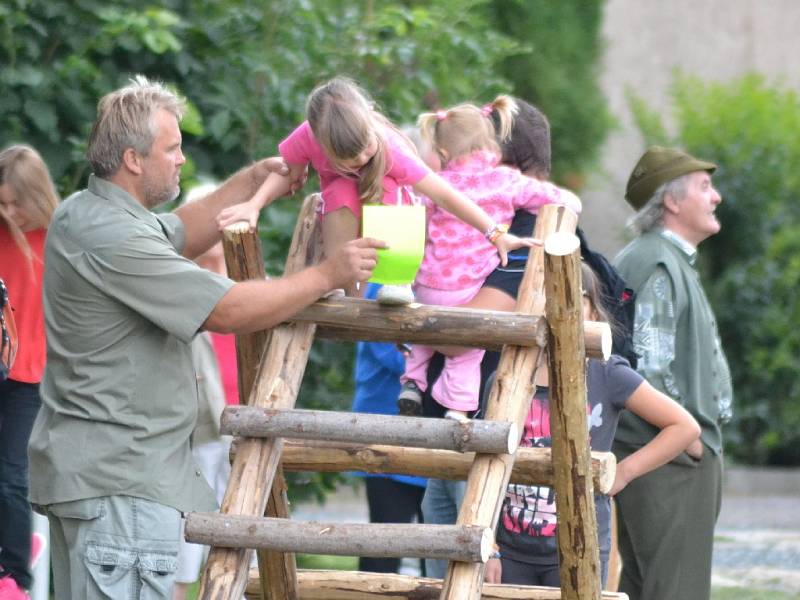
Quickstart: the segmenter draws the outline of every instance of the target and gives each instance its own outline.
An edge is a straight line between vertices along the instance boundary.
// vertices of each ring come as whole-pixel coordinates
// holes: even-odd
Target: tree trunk
[[[335,442],[286,439],[283,450],[282,465],[286,471],[334,472],[360,471],[374,473],[391,473],[450,480],[465,480],[476,455],[445,450],[432,450],[372,444],[356,444]],[[554,487],[553,468],[550,448],[537,448],[519,447],[516,452],[510,483],[525,485],[542,485]],[[613,484],[616,468],[616,459],[611,452],[592,452],[592,473],[594,488],[601,493],[607,493]]]
[[[298,570],[300,600],[434,600],[439,597],[442,587],[442,580],[390,574],[338,571],[312,570]],[[479,597],[483,600],[561,600],[561,589],[552,587],[485,584]],[[258,598],[259,584],[256,572],[252,572],[247,589],[248,597]],[[624,593],[602,592],[601,600],[628,600],[628,596]]]
[[[461,422],[450,419],[436,419],[377,414],[306,410],[278,410],[253,407],[231,406],[224,409],[221,421],[221,433],[245,437],[285,437],[336,442],[369,443],[381,443],[392,446],[453,450],[460,452],[513,453],[519,443],[520,433],[515,424],[507,422],[492,422],[481,420],[472,420]]]
[[[582,326],[583,310],[579,241],[576,236],[564,233],[552,235],[545,239],[546,293],[546,314],[550,329],[549,348],[550,380],[549,385],[550,423],[555,481],[559,562],[562,596],[566,600],[592,600],[600,598],[600,564],[596,516],[591,472],[587,414],[586,368]]]
[[[509,421],[516,423],[521,431],[534,391],[533,375],[544,354],[538,346],[529,348],[506,346],[502,352],[496,378],[487,403],[486,420]],[[477,455],[470,471],[464,499],[458,517],[458,524],[471,524],[495,528],[514,462],[513,455],[485,455]],[[451,600],[476,600],[480,598],[484,571],[483,563],[464,563],[450,562],[444,582],[441,598]],[[517,312],[540,315],[544,313],[544,277],[543,248],[532,248],[520,289],[516,308]],[[542,208],[536,223],[535,236],[542,239],[556,230],[574,231],[578,217],[564,206],[548,205]]]
[[[235,548],[267,548],[279,551],[342,556],[403,557],[439,559],[476,562],[485,562],[492,552],[494,535],[492,529],[472,526],[395,523],[298,522],[280,519],[196,512],[186,515],[185,535],[187,540],[196,543]]]
[[[292,408],[295,404],[316,327],[312,324],[291,324],[274,327],[262,356],[259,371],[249,397],[248,405],[272,408]],[[259,516],[264,514],[271,494],[276,505],[276,516],[288,515],[283,492],[272,494],[273,483],[279,474],[282,439],[277,438],[268,440],[241,440],[221,509],[223,514]],[[251,551],[244,549],[212,548],[202,577],[199,597],[203,600],[224,600],[241,596],[246,585]],[[317,196],[309,196],[305,201],[298,217],[285,268],[286,274],[297,272],[311,262],[318,247],[318,230],[315,212]],[[284,557],[265,555],[272,564],[268,569],[261,569],[272,573],[283,573],[281,580],[274,579],[268,582],[269,598],[281,598],[280,593],[287,593],[283,598],[293,598],[296,592],[293,574],[285,569],[294,562]]]

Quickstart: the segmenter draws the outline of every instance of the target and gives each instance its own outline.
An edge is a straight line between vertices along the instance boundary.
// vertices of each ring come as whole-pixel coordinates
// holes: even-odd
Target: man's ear
[[[673,194],[664,194],[663,202],[664,210],[672,214],[678,214],[680,209],[680,200],[676,199]]]
[[[143,171],[142,162],[143,158],[137,151],[132,148],[127,148],[123,153],[122,162],[126,169],[137,175],[141,175]]]

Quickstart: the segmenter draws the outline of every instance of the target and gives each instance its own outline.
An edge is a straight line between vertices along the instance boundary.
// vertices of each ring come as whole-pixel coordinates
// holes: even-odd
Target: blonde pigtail
[[[512,132],[514,121],[519,110],[517,103],[511,96],[500,94],[491,103],[492,109],[497,113],[500,127],[499,126],[498,136],[501,142],[505,142],[510,136]]]

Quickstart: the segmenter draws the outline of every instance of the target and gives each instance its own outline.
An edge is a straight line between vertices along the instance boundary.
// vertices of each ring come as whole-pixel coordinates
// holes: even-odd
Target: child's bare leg
[[[514,310],[516,305],[516,300],[505,292],[493,287],[482,287],[472,300],[463,305],[459,305],[460,308],[468,308],[484,310],[494,310],[510,312]],[[456,346],[439,346],[434,348],[436,351],[449,357],[458,356],[471,348]]]
[[[350,209],[343,207],[326,214],[322,217],[321,226],[323,251],[326,256],[332,256],[346,243],[358,237],[359,229],[359,220]],[[348,296],[362,296],[355,284],[350,289],[346,289],[345,292]]]

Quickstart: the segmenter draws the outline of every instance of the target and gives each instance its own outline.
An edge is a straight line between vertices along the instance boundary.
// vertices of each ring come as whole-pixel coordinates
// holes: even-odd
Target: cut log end
[[[511,454],[515,453],[519,445],[521,435],[520,435],[518,426],[511,421],[508,436],[508,442],[507,440],[508,449],[507,454]]]
[[[544,249],[546,253],[555,256],[566,256],[573,253],[581,245],[578,237],[571,233],[567,232],[555,232],[547,236],[544,242]]]
[[[486,563],[494,552],[494,535],[491,528],[486,528],[483,533],[480,546],[481,562]]]

